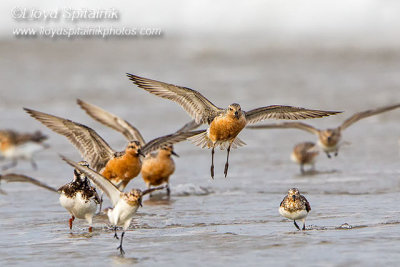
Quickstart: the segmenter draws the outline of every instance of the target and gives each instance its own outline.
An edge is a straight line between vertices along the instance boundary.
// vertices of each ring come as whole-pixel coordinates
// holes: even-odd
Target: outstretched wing
[[[30,183],[35,185],[46,189],[50,191],[58,193],[57,189],[54,188],[38,180],[28,176],[19,174],[9,173],[11,174],[7,174],[0,176],[0,180],[2,180],[8,182],[25,182]]]
[[[110,199],[114,207],[120,198],[121,192],[120,190],[107,179],[98,173],[87,167],[81,165],[76,162],[72,161],[61,155],[59,156],[70,165],[77,169],[86,174],[89,179],[98,187],[104,192],[105,192]]]
[[[400,104],[395,104],[397,105],[386,106],[381,108],[373,109],[357,113],[353,115],[342,123],[341,127],[340,125],[341,130],[343,130],[359,120],[371,116],[388,111],[395,109],[400,107]]]
[[[181,105],[184,110],[198,123],[210,123],[219,112],[224,111],[217,107],[201,94],[196,91],[191,89],[149,79],[141,77],[127,73],[128,78],[132,81],[139,87],[151,93],[156,95],[173,101]]]
[[[285,128],[291,128],[303,130],[308,132],[314,134],[318,135],[319,131],[319,130],[310,125],[300,122],[285,122],[281,123],[278,123],[262,125],[254,125],[248,126],[245,128],[256,129],[266,129]]]
[[[181,133],[191,131],[197,128],[202,124],[200,123],[198,123],[194,120],[193,120],[189,122],[184,125],[179,129],[175,132],[177,133]]]
[[[307,109],[298,107],[277,105],[270,105],[272,106],[263,107],[251,110],[246,113],[246,118],[248,123],[250,124],[258,122],[262,120],[269,119],[279,119],[294,120],[315,118],[319,118],[340,113],[336,111],[328,111]]]
[[[165,145],[172,145],[179,142],[183,141],[192,136],[200,134],[206,131],[207,130],[199,130],[197,131],[193,131],[180,133],[176,133],[160,137],[152,140],[145,145],[142,149],[143,154],[146,155],[160,148]]]
[[[67,137],[72,144],[77,148],[84,159],[97,171],[101,170],[113,156],[115,152],[110,147],[94,130],[84,125],[62,118],[30,109],[24,108],[25,111],[53,131]]]
[[[90,104],[79,99],[76,100],[79,106],[86,111],[86,113],[99,122],[121,133],[125,136],[128,141],[139,141],[142,147],[145,145],[145,141],[138,129],[133,126],[128,122],[117,116],[113,114],[108,112],[97,106]]]

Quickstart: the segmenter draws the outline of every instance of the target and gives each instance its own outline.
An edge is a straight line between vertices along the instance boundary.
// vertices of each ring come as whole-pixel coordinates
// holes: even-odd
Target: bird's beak
[[[179,157],[179,155],[173,151],[171,151],[171,154],[177,157]]]
[[[239,115],[238,111],[235,111],[235,116],[238,120],[239,119]]]
[[[296,196],[294,195],[292,195],[293,202],[294,201],[296,200]]]
[[[144,153],[140,150],[142,149],[138,149],[137,153],[139,154],[137,155],[140,155],[144,157],[145,157]]]

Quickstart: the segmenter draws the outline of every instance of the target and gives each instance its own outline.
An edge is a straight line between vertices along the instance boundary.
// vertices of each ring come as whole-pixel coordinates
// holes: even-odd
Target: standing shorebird
[[[123,240],[124,235],[130,224],[134,215],[139,207],[142,206],[142,197],[147,194],[153,191],[162,189],[165,187],[161,187],[149,189],[142,192],[141,190],[137,189],[133,189],[128,193],[121,192],[118,188],[107,179],[101,175],[94,171],[84,166],[82,166],[77,163],[63,157],[61,158],[72,166],[78,169],[89,177],[97,187],[101,188],[111,200],[113,208],[107,210],[109,221],[114,228],[115,233],[114,237],[118,239],[117,230],[117,226],[122,226],[123,230],[119,247],[116,249],[119,249],[121,254],[125,253],[122,246]]]
[[[174,151],[172,144],[170,145],[165,145],[160,148],[157,153],[148,153],[144,159],[143,159],[141,171],[142,177],[148,188],[152,186],[158,186],[163,184],[167,184],[166,190],[168,196],[170,195],[169,178],[175,171],[175,163],[171,156],[172,155],[179,157]],[[147,144],[139,131],[139,130],[123,119],[97,106],[78,99],[77,102],[86,113],[99,122],[123,134],[127,140],[137,140],[143,148]],[[176,132],[176,134],[187,132],[196,128],[201,124],[197,124],[194,120],[185,125]]]
[[[7,174],[0,177],[0,179],[9,182],[27,182],[60,194],[59,200],[62,207],[63,207],[70,213],[71,217],[69,220],[69,228],[72,229],[73,221],[77,218],[86,220],[89,226],[88,232],[92,232],[92,220],[100,200],[95,188],[90,185],[90,182],[85,175],[79,170],[75,168],[73,181],[60,187],[58,190],[41,182],[38,180],[24,175],[16,174]],[[84,161],[77,163],[82,166],[90,166]]]
[[[39,131],[32,133],[19,133],[15,131],[11,130],[0,130],[0,154],[6,159],[10,159],[13,161],[11,163],[2,167],[2,171],[16,166],[18,162],[18,159],[22,159],[30,161],[33,168],[37,170],[37,166],[33,158],[35,153],[44,149],[49,145],[42,143],[48,138]]]
[[[224,170],[225,178],[227,175],[230,149],[245,145],[237,136],[246,125],[258,122],[267,119],[288,119],[292,120],[314,118],[318,118],[339,113],[341,112],[331,111],[313,110],[296,107],[288,106],[275,105],[254,109],[247,112],[242,111],[240,105],[236,103],[229,105],[227,109],[223,109],[216,106],[198,92],[188,88],[144,78],[127,73],[128,78],[138,86],[153,94],[173,101],[177,103],[195,119],[196,123],[208,123],[209,127],[206,132],[190,138],[195,144],[203,148],[212,148],[211,178],[214,178],[214,150],[217,145],[222,149],[227,149],[227,157]]]
[[[288,191],[287,197],[286,195],[280,205],[279,213],[283,216],[294,221],[294,224],[297,229],[300,230],[300,227],[297,225],[296,220],[302,220],[303,224],[302,230],[305,230],[305,220],[308,214],[311,210],[311,206],[305,197],[301,195],[297,188],[293,188]]]
[[[395,105],[387,106],[379,108],[356,113],[343,122],[339,127],[335,128],[331,128],[324,130],[317,129],[310,125],[304,123],[298,122],[289,122],[261,125],[249,126],[246,128],[257,129],[287,128],[293,128],[303,130],[316,135],[318,138],[318,144],[326,154],[328,158],[332,158],[331,157],[330,153],[334,153],[335,157],[338,155],[338,151],[343,142],[341,142],[342,131],[347,128],[354,123],[362,119],[398,108],[400,107],[400,103]]]
[[[317,146],[315,143],[311,142],[303,142],[296,145],[295,146],[291,155],[291,159],[295,162],[300,165],[300,168],[301,174],[305,174],[304,165],[312,165],[311,171],[312,170],[314,170],[315,162],[316,157],[319,155],[319,151]]]
[[[141,157],[166,145],[171,145],[185,140],[189,137],[196,135],[205,131],[196,131],[171,134],[154,139],[142,147],[139,141],[130,141],[126,147],[125,151],[119,152],[114,151],[94,130],[84,125],[59,117],[25,108],[26,111],[33,117],[55,132],[67,137],[72,144],[79,150],[82,156],[94,170],[99,172],[121,190],[124,190],[129,181],[135,177],[140,173],[142,165]]]

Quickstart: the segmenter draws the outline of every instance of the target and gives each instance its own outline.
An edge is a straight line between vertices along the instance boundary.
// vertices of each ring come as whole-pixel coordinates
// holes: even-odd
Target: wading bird
[[[112,226],[114,226],[114,230],[115,232],[114,237],[118,239],[117,230],[117,226],[123,226],[123,231],[121,235],[120,246],[116,249],[119,249],[121,254],[125,253],[122,246],[123,240],[124,235],[130,224],[134,215],[139,207],[142,206],[142,197],[147,194],[153,191],[162,189],[165,187],[161,187],[149,189],[142,192],[141,190],[137,189],[133,189],[129,192],[125,193],[121,191],[113,184],[107,179],[98,173],[84,166],[82,166],[73,161],[61,156],[67,163],[76,168],[87,175],[97,187],[101,188],[111,200],[113,208],[107,210],[107,215]]]

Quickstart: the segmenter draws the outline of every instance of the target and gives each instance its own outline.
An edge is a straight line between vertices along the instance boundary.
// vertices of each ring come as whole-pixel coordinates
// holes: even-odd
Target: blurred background
[[[54,186],[65,184],[72,176],[72,169],[58,158],[59,152],[79,161],[80,156],[64,137],[55,134],[27,115],[21,107],[27,107],[70,119],[92,127],[116,150],[122,150],[127,143],[121,135],[93,121],[76,104],[77,97],[99,106],[126,119],[140,130],[146,140],[171,133],[191,119],[177,104],[151,95],[131,83],[124,74],[128,73],[192,88],[199,91],[220,108],[238,101],[244,110],[275,104],[291,105],[319,109],[345,111],[340,115],[306,122],[320,128],[335,127],[356,112],[400,102],[400,2],[392,0],[321,1],[317,0],[271,1],[160,1],[33,1],[2,1],[0,12],[0,68],[2,84],[0,91],[0,127],[26,131],[40,130],[48,135],[51,148],[37,155],[38,171],[33,171],[29,163],[23,161],[12,171],[32,175]],[[339,151],[339,157],[330,160],[321,154],[316,166],[322,173],[315,176],[298,176],[298,166],[289,161],[290,152],[297,142],[316,141],[315,137],[297,130],[243,131],[240,136],[248,145],[232,152],[229,179],[222,179],[225,152],[216,151],[217,180],[209,179],[210,151],[199,149],[188,143],[177,144],[177,170],[171,179],[173,196],[176,200],[165,208],[156,205],[145,208],[135,230],[127,235],[127,244],[140,240],[142,244],[135,244],[136,256],[133,262],[176,264],[204,263],[215,264],[263,263],[267,258],[271,263],[287,265],[287,254],[305,248],[308,258],[292,257],[299,263],[333,264],[354,265],[377,263],[394,263],[398,258],[398,210],[390,201],[399,191],[399,110],[366,119],[346,130],[344,139],[352,144]],[[100,251],[86,238],[69,238],[64,221],[67,215],[57,202],[57,198],[34,187],[25,186],[22,190],[30,194],[20,197],[21,185],[7,185],[9,196],[0,198],[2,228],[9,231],[0,232],[3,248],[0,252],[4,264],[17,263],[24,265],[45,260],[49,265],[56,264],[60,259],[49,258],[46,252],[50,249],[62,258],[64,252],[73,253],[77,264],[85,263],[89,256],[82,251]],[[279,217],[276,209],[287,190],[296,185],[310,200],[313,211],[310,221],[315,227],[306,234],[294,234],[291,223]],[[123,28],[137,29],[139,33],[134,36],[59,36],[53,38],[39,34],[41,29],[75,29],[80,27]],[[83,19],[72,22],[61,17],[65,10],[117,10],[118,20]],[[125,262],[111,256],[115,245],[108,232],[93,238],[104,244],[105,264]],[[17,224],[27,236],[20,236],[13,247],[9,247]],[[334,230],[344,223],[351,223],[356,230],[348,232]],[[39,33],[34,36],[15,35],[21,29],[32,29]],[[128,187],[145,187],[139,176]],[[59,18],[45,20],[43,15],[55,11]],[[211,194],[206,197],[197,196],[205,187]],[[152,253],[159,249],[169,251],[169,255]],[[346,251],[345,243],[352,241],[352,249]],[[10,256],[14,247],[19,249],[17,255]],[[39,15],[38,19],[31,19],[32,12]],[[33,220],[38,222],[33,226],[28,224]],[[92,255],[90,260],[100,260]],[[50,211],[43,217],[43,210]]]

